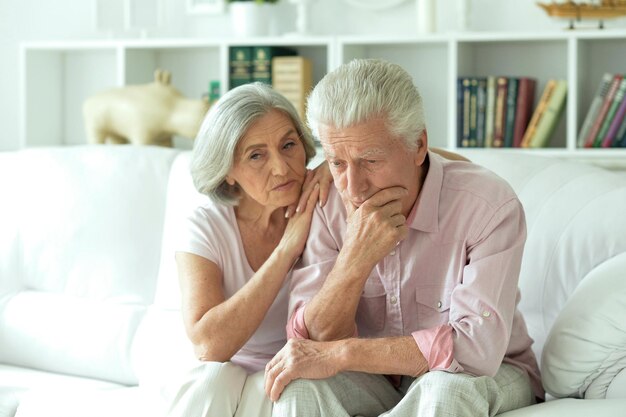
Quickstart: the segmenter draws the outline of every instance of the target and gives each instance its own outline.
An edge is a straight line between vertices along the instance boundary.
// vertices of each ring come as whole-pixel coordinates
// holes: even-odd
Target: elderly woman
[[[177,387],[168,412],[172,416],[262,416],[271,414],[271,402],[263,392],[263,368],[286,342],[287,292],[291,271],[303,250],[308,233],[312,214],[318,196],[326,197],[331,178],[325,163],[318,173],[307,171],[306,165],[315,153],[312,138],[289,101],[266,85],[256,83],[239,87],[228,92],[208,112],[195,142],[191,162],[191,172],[196,190],[210,197],[211,202],[195,209],[187,220],[181,241],[177,243],[176,259],[182,295],[182,310],[185,327],[200,362]],[[300,203],[298,209],[287,215],[288,208]]]

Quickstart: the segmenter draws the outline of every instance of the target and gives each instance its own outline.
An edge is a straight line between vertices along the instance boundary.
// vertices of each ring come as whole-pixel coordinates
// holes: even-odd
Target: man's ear
[[[416,166],[422,166],[425,160],[427,155],[428,145],[428,138],[427,131],[425,128],[417,142],[417,147],[415,151],[415,162]]]

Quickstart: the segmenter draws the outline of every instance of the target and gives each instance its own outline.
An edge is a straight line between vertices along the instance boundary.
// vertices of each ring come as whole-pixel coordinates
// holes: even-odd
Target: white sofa
[[[0,153],[0,406],[0,416],[138,416],[158,414],[159,404],[155,389],[167,376],[195,362],[180,320],[180,299],[171,244],[177,221],[186,211],[205,198],[194,192],[187,168],[189,151],[134,146],[81,146]],[[507,417],[534,416],[626,416],[626,196],[626,178],[589,166],[534,156],[482,151],[465,153],[475,162],[490,168],[510,182],[525,205],[529,233],[521,271],[522,308],[542,364],[544,385],[552,395],[586,399],[559,399],[508,413]]]

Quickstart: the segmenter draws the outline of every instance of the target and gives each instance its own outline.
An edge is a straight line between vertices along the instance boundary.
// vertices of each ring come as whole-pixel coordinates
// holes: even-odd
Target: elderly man
[[[446,160],[428,150],[428,138],[420,96],[409,74],[397,65],[378,60],[355,60],[326,75],[310,95],[307,117],[314,134],[320,140],[336,184],[325,206],[316,210],[303,259],[304,267],[293,274],[290,301],[289,342],[266,366],[266,392],[275,403],[274,416],[489,416],[532,404],[543,395],[536,360],[531,349],[532,341],[517,307],[519,299],[518,278],[526,231],[524,212],[518,198],[505,181],[473,163]]]

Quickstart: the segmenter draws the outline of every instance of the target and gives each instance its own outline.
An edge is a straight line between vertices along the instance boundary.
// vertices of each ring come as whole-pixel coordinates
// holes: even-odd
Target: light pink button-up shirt
[[[417,200],[407,220],[409,230],[407,238],[377,264],[366,281],[356,314],[356,323],[359,337],[382,337],[412,335],[420,350],[428,362],[429,369],[493,376],[502,362],[516,365],[529,375],[535,394],[543,398],[538,368],[524,320],[517,308],[519,300],[518,279],[526,232],[524,211],[514,192],[506,182],[491,172],[475,164],[449,161],[429,152],[429,170]],[[344,241],[346,229],[346,212],[338,192],[333,187],[325,207],[316,209],[301,267],[292,274],[287,331],[289,337],[309,337],[303,315],[306,304],[319,290],[333,266]],[[337,294],[337,302],[341,302],[341,295]]]

